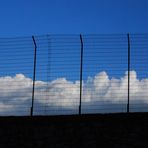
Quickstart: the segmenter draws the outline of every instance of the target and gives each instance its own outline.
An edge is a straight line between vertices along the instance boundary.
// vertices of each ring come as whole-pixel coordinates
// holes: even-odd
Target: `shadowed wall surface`
[[[147,143],[148,127],[147,125],[148,121],[148,113],[132,113],[130,114],[109,114],[99,115],[67,116],[45,117],[32,117],[34,118],[28,117],[0,117],[0,147],[34,147],[39,148],[37,147],[64,148],[70,148],[68,147],[77,148],[87,147],[90,148],[101,147],[105,148],[112,147],[117,148],[121,147],[122,148],[135,148],[139,147],[142,148],[147,147],[148,141]]]

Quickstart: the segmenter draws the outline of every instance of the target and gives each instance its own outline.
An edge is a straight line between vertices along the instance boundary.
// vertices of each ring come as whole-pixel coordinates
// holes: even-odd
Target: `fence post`
[[[80,56],[80,96],[79,109],[79,115],[81,115],[81,108],[82,94],[82,88],[83,74],[83,41],[81,33],[80,35],[80,40],[81,46],[80,51],[81,49]]]
[[[127,36],[128,42],[128,96],[127,109],[127,113],[129,113],[129,109],[130,97],[130,57],[131,59],[130,55],[131,57],[130,53],[131,55],[130,46],[130,36],[128,32]]]
[[[34,102],[34,92],[35,86],[36,72],[36,59],[37,47],[36,43],[35,38],[33,35],[32,38],[34,46],[34,61],[33,74],[33,82],[32,95],[32,102],[30,115],[33,116]]]

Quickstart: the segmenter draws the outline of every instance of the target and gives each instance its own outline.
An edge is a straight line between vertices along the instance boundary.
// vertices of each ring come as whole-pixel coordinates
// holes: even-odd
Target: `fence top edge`
[[[14,36],[10,37],[0,37],[0,40],[11,39],[27,39],[32,37],[32,36],[40,38],[41,37],[55,36],[56,38],[56,36],[59,37],[57,36],[62,37],[62,36],[65,37],[63,36],[67,37],[74,36],[72,37],[77,36],[79,36],[81,34],[83,36],[123,36],[128,34],[128,32],[126,33],[81,33],[77,34],[79,33],[74,34],[76,33],[72,34],[67,34],[69,33],[65,34],[60,33],[62,34],[55,34],[53,33],[49,34],[51,33],[40,35],[32,35],[28,36],[30,35],[26,36],[16,36],[12,37]],[[130,35],[137,36],[142,36],[140,35],[144,36],[148,36],[148,33],[129,33]]]

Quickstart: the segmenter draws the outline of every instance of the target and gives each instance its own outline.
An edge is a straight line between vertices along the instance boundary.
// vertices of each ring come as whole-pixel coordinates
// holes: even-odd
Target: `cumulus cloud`
[[[127,98],[128,84],[128,76],[126,71],[125,75],[119,79],[113,77],[109,79],[109,75],[104,71],[97,74],[93,77],[88,76],[87,80],[83,80],[82,105],[82,112],[87,113],[92,112],[90,113],[112,112],[117,112],[126,111]],[[78,112],[80,93],[80,81],[70,81],[65,78],[59,78],[50,82],[38,81],[35,82],[35,91],[34,114],[61,114],[76,113]],[[0,77],[0,115],[29,115],[30,111],[31,104],[32,90],[32,79],[28,78],[22,74],[16,74],[14,77],[10,76]],[[147,94],[148,86],[148,78],[140,79],[137,78],[136,71],[130,71],[130,103],[131,110],[135,111],[139,111],[137,106],[139,106],[141,110],[147,107],[148,99],[148,92]]]

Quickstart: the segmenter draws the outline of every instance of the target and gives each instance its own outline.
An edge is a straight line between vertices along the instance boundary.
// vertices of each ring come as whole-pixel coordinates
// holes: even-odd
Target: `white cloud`
[[[122,109],[126,110],[127,97],[128,81],[127,71],[124,76],[119,79],[115,78],[110,79],[107,73],[104,71],[97,74],[93,77],[88,77],[87,81],[83,81],[82,106],[83,111],[86,112],[89,110],[97,112],[104,110],[104,112],[116,111],[117,108],[122,108],[117,111],[122,111]],[[59,115],[62,111],[67,113],[71,110],[75,111],[75,114],[78,110],[80,93],[80,82],[76,81],[74,82],[66,80],[66,78],[59,78],[50,82],[36,81],[35,94],[35,109],[36,113],[40,114],[45,108],[49,114],[55,112]],[[32,90],[32,79],[26,77],[22,74],[17,74],[14,77],[10,76],[0,77],[0,115],[20,115],[24,114],[29,115],[30,111],[31,104]],[[143,106],[147,105],[148,101],[148,92],[147,94],[148,86],[148,78],[142,79],[140,80],[138,79],[135,71],[130,71],[130,101],[134,104],[143,104]]]

